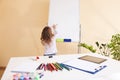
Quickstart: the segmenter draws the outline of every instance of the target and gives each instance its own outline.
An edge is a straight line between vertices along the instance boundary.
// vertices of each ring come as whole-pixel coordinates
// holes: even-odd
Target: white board
[[[60,39],[71,39],[72,42],[78,42],[80,38],[80,0],[50,0],[49,13],[48,25],[50,26],[54,24],[57,24],[57,33],[58,31],[57,38]]]

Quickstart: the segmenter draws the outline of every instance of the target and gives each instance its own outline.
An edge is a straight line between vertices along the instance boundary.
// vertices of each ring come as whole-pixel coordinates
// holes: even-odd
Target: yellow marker
[[[64,42],[64,39],[58,38],[55,40],[58,42]]]

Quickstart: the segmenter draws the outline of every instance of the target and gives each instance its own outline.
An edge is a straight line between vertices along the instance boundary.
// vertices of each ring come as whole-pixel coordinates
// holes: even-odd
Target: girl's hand
[[[57,24],[53,24],[52,28],[53,26],[53,29],[56,29]]]

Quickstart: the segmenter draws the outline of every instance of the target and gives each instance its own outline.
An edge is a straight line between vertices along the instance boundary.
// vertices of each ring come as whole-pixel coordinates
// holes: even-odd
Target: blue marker
[[[64,39],[64,42],[71,42],[71,39]]]
[[[24,80],[24,76],[20,76],[20,80]]]
[[[42,78],[44,75],[45,74],[39,73],[40,76],[38,77]]]

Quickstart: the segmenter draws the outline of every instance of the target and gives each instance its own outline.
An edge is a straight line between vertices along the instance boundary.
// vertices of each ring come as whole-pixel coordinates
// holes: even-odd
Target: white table
[[[13,72],[11,72],[13,68],[14,69],[17,66],[23,63],[35,63],[33,62],[40,63],[56,62],[61,62],[59,63],[74,59],[75,58],[76,58],[86,55],[90,55],[99,57],[104,58],[105,58],[108,60],[104,62],[107,66],[106,68],[102,70],[95,74],[90,74],[79,70],[73,69],[69,71],[65,70],[61,71],[54,71],[52,72],[48,71],[44,71],[44,76],[39,80],[120,80],[120,62],[107,57],[102,56],[96,53],[86,53],[84,54],[80,54],[64,55],[59,55],[52,57],[54,58],[49,58],[46,56],[40,56],[40,59],[36,61],[33,59],[37,58],[35,56],[23,57],[11,57],[11,59],[9,61],[5,71],[1,79],[2,80],[12,80]]]

